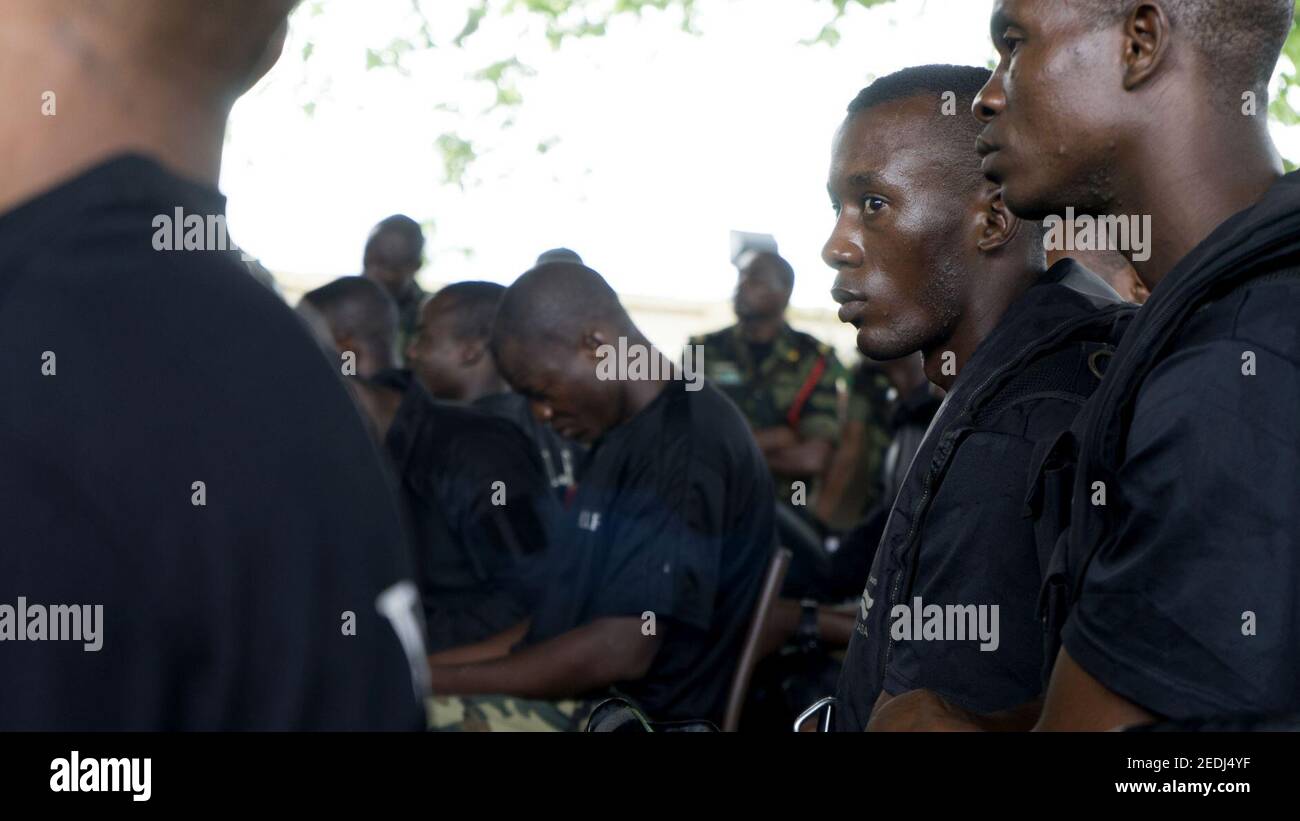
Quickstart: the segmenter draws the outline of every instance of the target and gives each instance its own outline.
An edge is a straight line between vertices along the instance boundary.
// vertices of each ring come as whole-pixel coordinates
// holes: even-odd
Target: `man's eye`
[[[1008,53],[1013,54],[1016,52],[1018,45],[1022,42],[1022,38],[1008,30],[1002,37],[1002,42]]]
[[[884,200],[878,197],[866,197],[863,201],[863,206],[865,210],[871,213],[877,212],[884,208],[886,204]]]

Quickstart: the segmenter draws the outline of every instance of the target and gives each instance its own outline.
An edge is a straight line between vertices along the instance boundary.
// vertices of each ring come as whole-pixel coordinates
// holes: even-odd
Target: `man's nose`
[[[823,247],[822,256],[824,262],[833,269],[853,268],[860,267],[863,262],[863,251],[860,245],[849,238],[842,232],[837,230],[831,236]]]
[[[1000,72],[995,72],[976,96],[972,104],[972,113],[981,122],[987,124],[1005,109],[1006,101]]]

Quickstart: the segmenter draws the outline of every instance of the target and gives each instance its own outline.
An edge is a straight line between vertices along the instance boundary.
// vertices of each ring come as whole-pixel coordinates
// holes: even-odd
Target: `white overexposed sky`
[[[798,273],[794,304],[829,308],[830,271],[820,262],[820,249],[833,223],[825,186],[830,140],[848,102],[871,79],[909,65],[939,62],[984,65],[994,56],[987,31],[991,0],[902,0],[872,9],[855,8],[837,25],[843,37],[836,47],[801,45],[831,19],[831,3],[808,0],[698,0],[697,34],[683,33],[679,11],[619,17],[606,36],[567,40],[558,52],[546,43],[542,21],[523,14],[491,19],[459,49],[449,43],[464,24],[471,0],[424,0],[436,47],[407,54],[402,67],[366,70],[367,48],[384,49],[398,36],[417,36],[410,0],[324,0],[319,15],[306,3],[295,16],[286,55],[266,79],[236,105],[220,185],[228,196],[232,236],[276,273],[302,288],[358,271],[366,232],[375,221],[396,211],[436,223],[423,279],[432,282],[471,278],[509,283],[547,247],[572,246],[623,294],[716,302],[732,293],[729,234],[732,229],[772,233]],[[482,114],[492,101],[492,88],[469,75],[491,63],[513,57],[537,72],[516,82],[524,100],[507,128],[501,112]],[[435,140],[449,130],[471,138],[480,154],[463,188],[442,183],[443,165]],[[1283,154],[1300,158],[1300,129],[1275,129]]]

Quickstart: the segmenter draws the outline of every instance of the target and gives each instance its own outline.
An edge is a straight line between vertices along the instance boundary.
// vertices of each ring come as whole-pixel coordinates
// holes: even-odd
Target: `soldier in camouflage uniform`
[[[775,480],[778,499],[804,510],[811,499],[814,481],[825,471],[840,434],[838,382],[845,374],[832,349],[809,335],[793,329],[784,321],[795,273],[785,260],[770,252],[741,257],[734,303],[738,324],[690,341],[702,347],[704,375],[737,404],[748,421]],[[793,482],[803,482],[803,492],[797,494]]]

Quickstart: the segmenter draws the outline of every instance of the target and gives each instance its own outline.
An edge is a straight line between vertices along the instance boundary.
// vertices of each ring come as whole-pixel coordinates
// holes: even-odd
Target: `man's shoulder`
[[[498,467],[518,464],[535,450],[526,432],[514,421],[501,413],[476,404],[466,404],[435,399],[425,394],[422,410],[436,442],[447,458],[458,464]]]
[[[782,332],[791,346],[802,352],[813,353],[820,355],[833,355],[833,348],[828,344],[823,342],[813,335],[786,325]]]
[[[1203,305],[1190,316],[1178,334],[1175,350],[1194,349],[1220,341],[1230,341],[1258,345],[1293,361],[1300,361],[1300,323],[1296,320],[1300,312],[1300,274],[1278,277],[1269,276],[1245,283],[1222,298]]]
[[[695,452],[702,458],[709,454],[744,465],[753,465],[756,471],[767,474],[767,468],[756,445],[748,422],[736,404],[723,392],[708,382],[702,382],[699,390],[685,392],[691,415],[689,432]]]

